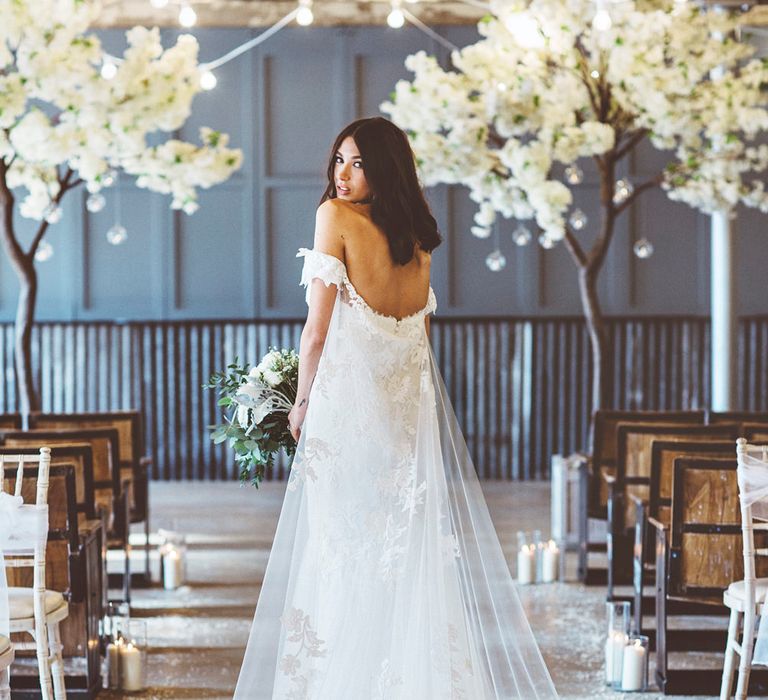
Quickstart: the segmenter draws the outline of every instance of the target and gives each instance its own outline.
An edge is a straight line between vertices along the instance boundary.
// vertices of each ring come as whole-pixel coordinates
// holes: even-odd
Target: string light
[[[102,77],[106,80],[112,80],[116,76],[117,72],[117,66],[114,61],[110,58],[105,58],[102,64],[101,70],[100,72]]]
[[[400,0],[392,0],[391,6],[391,10],[387,18],[387,24],[392,28],[397,29],[402,27],[405,22],[405,17],[400,4]]]
[[[178,19],[180,25],[186,28],[191,28],[197,23],[197,15],[194,9],[189,4],[185,4],[180,8]]]
[[[314,16],[312,10],[312,0],[299,0],[299,6],[296,15],[296,21],[301,26],[308,26],[312,24],[314,20]]]
[[[598,2],[597,6],[597,10],[593,19],[593,26],[596,31],[606,31],[610,29],[612,25],[612,18],[602,2]]]
[[[215,88],[217,84],[217,79],[213,72],[209,70],[206,70],[202,72],[200,79],[200,85],[202,89],[207,90],[211,90]]]

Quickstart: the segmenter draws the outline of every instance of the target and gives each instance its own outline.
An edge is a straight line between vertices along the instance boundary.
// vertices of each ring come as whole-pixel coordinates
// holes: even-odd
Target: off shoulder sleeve
[[[304,264],[302,270],[300,285],[306,287],[306,293],[305,297],[307,305],[309,305],[312,279],[317,278],[322,280],[326,286],[334,284],[340,287],[346,275],[346,268],[342,261],[334,256],[314,249],[300,248],[295,257],[304,257]]]
[[[430,285],[428,296],[428,300],[427,305],[425,311],[427,314],[435,312],[437,307],[437,301],[435,293],[432,287]]]

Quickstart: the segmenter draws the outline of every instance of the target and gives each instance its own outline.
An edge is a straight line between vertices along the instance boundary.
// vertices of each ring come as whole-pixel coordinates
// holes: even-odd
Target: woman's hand
[[[305,398],[298,404],[294,404],[288,415],[289,429],[291,434],[297,443],[298,443],[300,437],[301,429],[306,414],[307,406],[307,402]]]

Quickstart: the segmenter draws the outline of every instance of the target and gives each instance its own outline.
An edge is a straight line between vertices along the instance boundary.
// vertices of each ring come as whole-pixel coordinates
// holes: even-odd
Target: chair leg
[[[50,649],[51,669],[53,683],[54,695],[55,700],[66,700],[66,693],[64,677],[63,652],[63,646],[61,641],[59,623],[48,624],[48,632]]]
[[[40,623],[36,622],[36,627],[34,636],[36,647],[36,652],[38,663],[38,669],[42,700],[54,700],[51,674],[48,637],[46,624],[44,622]]]
[[[740,614],[738,610],[734,608],[731,610],[725,654],[724,665],[721,685],[720,700],[730,700],[733,687],[734,665],[736,651],[735,646],[737,639],[740,618]]]
[[[751,668],[754,641],[755,621],[756,617],[754,611],[747,610],[744,615],[743,624],[741,651],[739,670],[736,694],[736,700],[746,700]]]
[[[5,668],[0,671],[0,700],[10,700],[11,697],[10,692],[10,675],[9,668]]]

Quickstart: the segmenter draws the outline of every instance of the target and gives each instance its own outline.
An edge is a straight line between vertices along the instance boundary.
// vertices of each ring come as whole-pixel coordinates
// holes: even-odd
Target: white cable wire
[[[460,49],[451,42],[440,35],[425,24],[405,8],[401,8],[404,15],[408,21],[425,34],[445,47],[452,51],[457,51]]]

